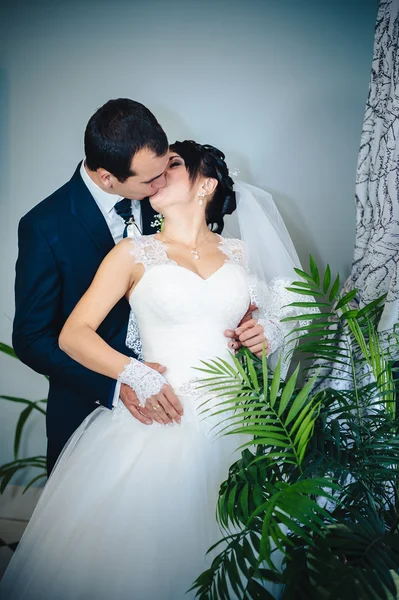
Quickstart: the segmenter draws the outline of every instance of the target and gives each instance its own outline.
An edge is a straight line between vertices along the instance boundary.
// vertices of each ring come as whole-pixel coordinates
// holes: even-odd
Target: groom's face
[[[151,150],[144,148],[137,152],[133,158],[130,169],[133,174],[123,182],[118,181],[115,177],[112,177],[112,184],[113,192],[123,197],[131,199],[140,200],[153,195],[161,188],[166,185],[165,171],[169,160],[169,153],[160,157],[155,155]]]

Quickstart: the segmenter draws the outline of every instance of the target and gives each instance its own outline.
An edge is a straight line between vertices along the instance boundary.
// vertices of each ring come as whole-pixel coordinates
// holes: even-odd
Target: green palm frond
[[[331,597],[344,600],[349,597],[348,592],[352,598],[371,598],[375,600],[379,599],[396,598],[397,594],[397,589],[393,574],[399,570],[399,538],[387,530],[385,522],[370,506],[367,511],[363,514],[355,510],[350,512],[350,518],[336,523],[330,527],[328,535],[318,540],[317,551],[310,553],[308,557],[314,584],[330,590]]]
[[[211,568],[200,576],[194,584],[192,589],[197,589],[197,598],[230,598],[228,590],[240,591],[242,597],[274,598],[265,591],[264,582],[282,583],[282,576],[276,554],[287,544],[292,547],[292,535],[295,534],[296,540],[301,539],[303,544],[315,546],[316,536],[325,537],[329,532],[328,523],[334,521],[328,513],[314,498],[322,496],[327,499],[332,497],[327,488],[331,488],[331,481],[324,479],[301,480],[293,485],[277,483],[269,497],[249,518],[248,525],[240,533],[227,535],[208,551],[212,552],[218,547],[222,549],[213,561]],[[261,596],[251,596],[248,590],[257,590]]]
[[[29,457],[24,459],[19,458],[19,453],[24,430],[32,414],[39,413],[45,417],[46,411],[47,399],[32,401],[24,398],[7,395],[0,395],[0,399],[13,403],[26,405],[19,416],[15,430],[14,441],[14,461],[0,466],[0,494],[2,494],[7,486],[15,475],[19,472],[32,467],[40,469],[39,474],[33,477],[24,489],[24,493],[34,484],[38,481],[47,477],[46,462],[46,456]],[[10,357],[18,359],[17,355],[12,347],[6,344],[0,342],[0,352]]]
[[[10,346],[4,343],[0,342],[0,352],[12,357],[18,359],[18,358],[13,348]]]
[[[277,570],[266,569],[263,561],[259,559],[259,555],[261,539],[261,522],[259,518],[250,532],[242,532],[229,535],[223,538],[207,552],[212,556],[218,548],[219,553],[213,560],[210,568],[199,576],[190,590],[197,590],[196,597],[203,600],[229,600],[234,597],[252,600],[274,600],[274,596],[266,590],[263,582],[268,581],[280,583],[282,579]]]
[[[339,297],[339,276],[332,283],[330,267],[328,265],[322,277],[313,258],[310,257],[310,273],[296,269],[296,273],[301,277],[303,281],[296,281],[287,289],[295,294],[310,297],[308,302],[293,301],[289,306],[305,309],[301,315],[281,319],[284,321],[299,322],[298,326],[294,327],[289,336],[290,341],[300,341],[300,351],[309,356],[304,358],[322,366],[329,363],[341,369],[340,377],[353,383],[353,372],[351,366],[354,354],[359,350],[368,363],[372,366],[372,357],[369,352],[368,343],[370,328],[375,329],[382,311],[386,295],[382,296],[361,309],[353,305],[357,294],[357,290],[352,290]],[[306,308],[312,309],[317,306],[321,312],[317,315],[312,311],[306,312]]]
[[[40,478],[47,476],[46,471],[46,457],[41,455],[22,459],[17,459],[0,467],[0,493],[2,494],[13,476],[20,471],[30,467],[34,467],[40,469]],[[33,482],[30,482],[27,486],[24,491],[28,489]]]
[[[309,546],[313,546],[315,537],[325,537],[328,523],[334,520],[332,516],[315,498],[322,498],[333,500],[332,490],[337,490],[341,488],[326,478],[311,478],[300,480],[294,483],[288,483],[281,481],[274,484],[274,493],[262,504],[256,510],[251,517],[252,518],[262,515],[261,557],[266,561],[271,569],[275,568],[272,560],[273,548],[272,543],[283,553],[286,546],[293,545],[290,536],[291,531],[305,543]]]
[[[42,404],[46,405],[48,401],[44,399],[36,401],[32,401],[22,398],[12,396],[4,395],[0,395],[0,399],[3,399],[8,401],[27,405],[26,407],[20,414],[17,423],[15,431],[14,442],[14,456],[17,460],[24,427],[32,413],[36,411],[45,416],[46,412],[40,405]]]
[[[296,391],[299,365],[286,383],[282,384],[280,380],[280,362],[269,382],[269,374],[265,355],[262,361],[262,372],[258,374],[252,363],[250,352],[245,349],[241,355],[244,359],[242,365],[239,358],[232,356],[234,367],[219,359],[203,362],[204,367],[197,369],[211,376],[202,380],[198,387],[214,398],[222,398],[211,410],[207,406],[209,401],[205,400],[202,405],[202,410],[209,411],[213,417],[219,416],[219,423],[225,424],[221,431],[228,435],[242,434],[248,436],[248,441],[244,442],[242,448],[260,444],[266,452],[255,460],[277,461],[282,465],[290,463],[300,468],[309,442],[322,400],[323,394],[310,395],[317,374],[300,390]]]
[[[217,515],[220,525],[227,531],[230,524],[234,526],[246,526],[250,517],[254,512],[258,506],[264,502],[266,498],[265,486],[271,485],[275,479],[275,475],[273,472],[273,467],[265,462],[261,463],[256,463],[254,459],[256,455],[247,448],[242,453],[240,459],[230,467],[228,479],[221,486],[219,495]]]

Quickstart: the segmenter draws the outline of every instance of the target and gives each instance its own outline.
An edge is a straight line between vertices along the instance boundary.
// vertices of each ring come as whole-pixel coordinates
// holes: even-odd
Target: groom
[[[154,212],[147,198],[165,185],[164,171],[168,163],[168,139],[152,113],[140,103],[126,99],[110,100],[91,117],[85,132],[85,162],[79,164],[70,181],[35,207],[21,219],[18,232],[19,244],[15,286],[16,308],[13,331],[13,345],[19,358],[36,371],[49,376],[50,385],[46,419],[48,444],[47,453],[49,473],[65,444],[73,432],[98,404],[111,408],[118,392],[115,381],[85,368],[75,362],[58,348],[58,336],[68,316],[88,288],[102,260],[129,228],[131,234],[149,234],[157,232],[151,225],[154,219]],[[126,332],[129,315],[129,304],[122,298],[97,330],[102,338],[115,349],[127,355],[134,355],[125,345]],[[121,399],[135,417],[143,422],[151,422],[149,415],[139,410],[136,396],[126,385],[120,391]]]
[[[120,397],[133,416],[144,423],[151,424],[153,420],[170,420],[169,416],[140,407],[135,393],[126,385],[118,386],[114,380],[86,369],[68,357],[58,346],[58,337],[67,318],[88,288],[100,264],[108,252],[126,235],[145,235],[157,232],[152,225],[155,214],[148,199],[166,184],[164,172],[168,163],[168,139],[153,114],[140,103],[127,99],[116,99],[106,103],[89,120],[85,133],[85,161],[79,164],[71,179],[21,219],[18,232],[19,244],[15,286],[16,308],[13,331],[13,345],[19,358],[36,371],[49,376],[50,384],[46,419],[48,443],[47,452],[48,473],[52,469],[63,447],[73,432],[99,404],[111,408]],[[129,312],[129,303],[123,298],[116,305],[98,329],[99,335],[112,347],[122,353],[135,356],[125,343]],[[250,346],[247,337],[254,339],[255,328],[245,325],[246,330],[242,334],[244,344]],[[229,348],[238,348],[238,341],[232,340]],[[174,406],[181,409],[178,399],[174,396]],[[162,373],[162,365],[150,364]],[[227,337],[235,337],[235,332],[229,332]]]

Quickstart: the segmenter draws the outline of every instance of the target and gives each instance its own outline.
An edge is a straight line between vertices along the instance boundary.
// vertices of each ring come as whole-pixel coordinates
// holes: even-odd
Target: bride
[[[231,436],[215,436],[215,417],[204,418],[199,409],[200,401],[194,382],[200,375],[201,360],[218,357],[232,361],[225,344],[224,330],[236,328],[252,300],[257,303],[270,357],[278,355],[284,340],[281,305],[287,304],[280,287],[257,285],[241,240],[220,237],[224,216],[236,206],[234,187],[245,189],[248,197],[254,198],[256,188],[232,182],[222,153],[215,148],[188,141],[172,145],[166,176],[168,184],[150,199],[154,208],[164,215],[164,230],[154,235],[120,241],[104,260],[91,285],[66,322],[58,344],[71,357],[88,368],[132,386],[142,404],[174,417],[170,425],[153,424],[150,428],[133,419],[122,403],[111,411],[100,406],[82,424],[67,443],[0,586],[1,599],[14,600],[131,600],[181,600],[194,597],[195,592],[186,593],[200,573],[210,566],[206,551],[221,537],[215,516],[219,488],[236,456],[240,440]],[[113,350],[95,332],[120,297],[128,297],[132,310],[128,339],[144,360],[135,360]],[[177,414],[171,401],[171,389],[179,397],[184,413]],[[167,366],[163,376],[145,363],[158,362]],[[285,249],[293,257],[287,261],[293,267],[298,263],[290,240]],[[240,199],[241,213],[248,217],[250,208]],[[276,270],[282,255],[275,255]],[[278,590],[271,585],[268,589],[277,596]],[[269,243],[271,232],[262,231]]]

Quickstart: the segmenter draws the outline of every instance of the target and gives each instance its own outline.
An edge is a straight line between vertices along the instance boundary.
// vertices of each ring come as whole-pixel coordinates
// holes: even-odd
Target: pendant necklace
[[[210,235],[211,231],[209,231],[207,235],[205,237],[197,246],[192,248],[190,252],[193,256],[194,260],[198,260],[200,259],[200,255],[197,249],[197,248],[205,242],[209,235]],[[176,240],[174,240],[165,236],[167,240],[177,243],[181,243],[180,242],[176,242]]]

